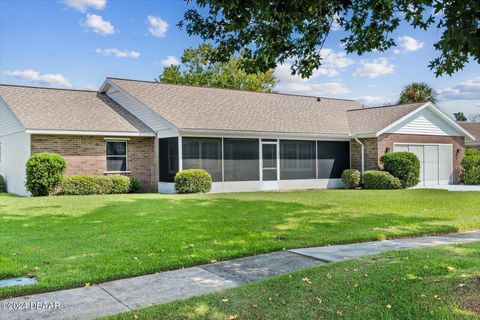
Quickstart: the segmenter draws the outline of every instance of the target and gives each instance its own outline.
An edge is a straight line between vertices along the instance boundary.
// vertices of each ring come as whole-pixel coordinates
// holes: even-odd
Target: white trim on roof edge
[[[71,130],[54,130],[32,129],[27,129],[25,133],[34,134],[57,135],[74,135],[97,136],[117,136],[140,137],[154,137],[157,135],[154,133],[149,133],[123,132],[101,131],[93,131]]]
[[[257,138],[272,138],[295,139],[320,140],[343,141],[350,141],[351,137],[349,134],[342,135],[326,134],[295,133],[287,132],[254,131],[227,130],[215,129],[180,129],[180,134],[186,137],[190,136],[201,137],[224,137],[228,138],[230,137],[234,138],[238,137]]]
[[[467,137],[471,140],[475,140],[475,137],[457,123],[443,112],[431,102],[426,102],[426,103],[394,122],[389,125],[376,133],[375,132],[375,136],[377,137],[414,115],[424,109],[429,108],[435,113],[439,116],[448,124],[453,128]]]

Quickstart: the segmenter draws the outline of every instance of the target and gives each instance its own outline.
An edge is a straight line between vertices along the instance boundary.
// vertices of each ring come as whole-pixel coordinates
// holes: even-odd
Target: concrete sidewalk
[[[275,275],[339,260],[352,259],[391,250],[395,250],[480,241],[480,230],[441,236],[431,236],[393,240],[378,241],[290,250],[243,258],[195,267],[112,281],[91,287],[79,288],[2,300],[0,300],[0,319],[93,319],[167,302],[222,290]]]

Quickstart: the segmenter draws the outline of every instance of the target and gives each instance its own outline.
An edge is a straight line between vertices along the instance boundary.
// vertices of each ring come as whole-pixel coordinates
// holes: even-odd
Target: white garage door
[[[421,166],[420,167],[420,179],[421,181],[419,185],[427,186],[432,185],[443,185],[452,183],[453,175],[453,146],[446,144],[437,145],[433,144],[394,144],[394,151],[398,152],[403,151],[408,151],[414,153],[419,158]]]

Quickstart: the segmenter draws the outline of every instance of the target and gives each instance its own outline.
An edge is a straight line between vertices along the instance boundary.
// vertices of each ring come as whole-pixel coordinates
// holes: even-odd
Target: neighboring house
[[[480,150],[480,122],[460,122],[458,123],[475,137],[475,140],[472,140],[466,141],[466,146]]]
[[[40,152],[58,152],[67,160],[67,174],[92,174],[96,175],[125,174],[140,180],[144,191],[173,192],[173,178],[179,170],[190,168],[204,168],[213,176],[212,192],[299,189],[341,187],[341,174],[344,169],[352,167],[360,170],[377,169],[381,166],[379,159],[385,152],[407,150],[416,153],[421,162],[421,177],[423,185],[456,183],[460,182],[461,160],[463,156],[465,141],[475,140],[473,136],[430,102],[373,108],[365,108],[356,101],[269,93],[262,93],[190,86],[162,84],[152,82],[107,78],[99,92],[0,85],[0,172],[5,178],[8,192],[25,195],[25,164],[30,155]]]

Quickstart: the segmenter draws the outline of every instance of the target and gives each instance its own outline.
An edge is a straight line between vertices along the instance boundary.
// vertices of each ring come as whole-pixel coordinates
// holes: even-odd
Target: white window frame
[[[106,164],[105,173],[129,173],[128,158],[128,142],[127,140],[123,140],[105,139],[105,154]],[[126,162],[125,171],[109,171],[108,168],[108,158],[111,157],[124,157]],[[125,155],[108,155],[107,153],[108,147],[107,147],[109,142],[113,142],[118,143],[118,142],[125,143]]]

